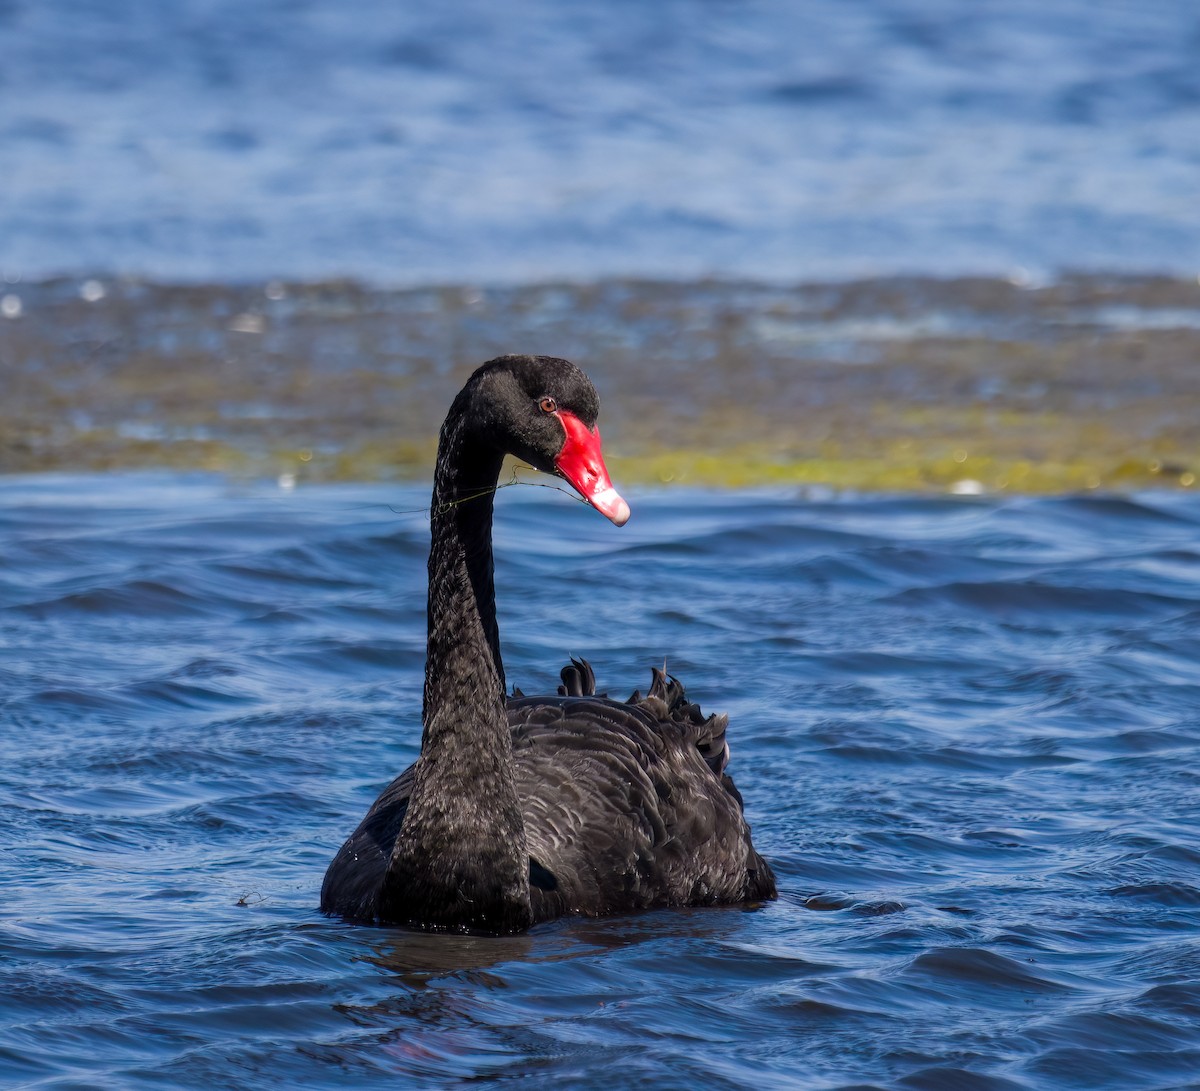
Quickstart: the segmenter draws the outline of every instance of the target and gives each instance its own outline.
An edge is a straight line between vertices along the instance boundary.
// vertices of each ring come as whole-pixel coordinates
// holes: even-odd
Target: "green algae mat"
[[[719,281],[673,283],[615,280],[583,285],[380,289],[349,283],[176,286],[106,278],[0,285],[0,473],[166,467],[281,477],[285,482],[429,477],[440,418],[472,367],[502,352],[565,355],[589,371],[605,401],[601,421],[610,468],[618,482],[718,486],[800,485],[871,491],[1034,492],[1200,487],[1200,282],[1151,277],[1069,276],[1045,285],[994,279],[891,279],[791,286]]]

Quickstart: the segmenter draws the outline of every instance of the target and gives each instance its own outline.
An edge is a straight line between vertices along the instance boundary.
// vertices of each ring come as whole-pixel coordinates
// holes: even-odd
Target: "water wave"
[[[8,893],[0,933],[0,1076],[13,1086],[235,1086],[266,1079],[303,1086],[446,1085],[473,1079],[530,1078],[584,1088],[633,1081],[649,1086],[1123,1088],[1183,1087],[1200,1071],[1200,830],[1193,801],[1200,786],[1199,502],[1187,494],[1000,500],[662,492],[631,496],[636,517],[620,532],[542,490],[507,490],[498,503],[497,582],[508,677],[527,691],[551,688],[567,654],[588,655],[603,687],[623,697],[664,660],[705,707],[730,711],[733,765],[758,842],[781,876],[781,900],[767,906],[555,923],[510,939],[427,936],[325,920],[314,909],[324,864],[381,784],[416,756],[423,659],[425,525],[422,488],[376,486],[278,491],[199,477],[1,478],[0,880]]]

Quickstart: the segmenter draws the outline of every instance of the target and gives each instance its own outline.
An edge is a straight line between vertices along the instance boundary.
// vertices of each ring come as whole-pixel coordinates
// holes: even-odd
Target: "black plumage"
[[[677,681],[656,668],[649,691],[621,703],[595,694],[595,676],[586,660],[574,660],[563,669],[557,696],[507,698],[496,623],[491,545],[492,493],[505,452],[569,479],[600,510],[622,524],[629,510],[611,488],[599,454],[598,399],[587,377],[568,361],[543,357],[501,357],[478,369],[455,400],[441,433],[432,507],[427,661],[421,753],[416,763],[389,784],[330,865],[322,890],[321,909],[353,919],[459,931],[512,932],[566,914],[593,916],[666,906],[729,904],[775,897],[774,875],[752,844],[740,797],[727,773],[726,717],[703,715]],[[573,424],[593,436],[596,477],[567,459]]]

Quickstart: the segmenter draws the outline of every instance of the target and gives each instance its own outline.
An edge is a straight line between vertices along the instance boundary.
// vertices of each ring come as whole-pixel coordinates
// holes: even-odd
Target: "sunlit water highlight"
[[[528,692],[550,688],[568,654],[589,656],[603,686],[625,696],[664,658],[704,707],[730,711],[734,771],[759,843],[780,874],[781,900],[765,907],[559,922],[510,939],[430,937],[325,920],[315,909],[323,866],[383,783],[415,756],[423,659],[425,521],[423,488],[329,487],[280,492],[201,477],[145,476],[0,478],[0,887],[0,1082],[41,1087],[445,1086],[466,1079],[534,1076],[573,1086],[709,1087],[1140,1088],[1188,1086],[1200,1071],[1200,665],[1200,498],[1187,494],[1049,500],[813,498],[786,494],[634,493],[634,520],[622,531],[553,492],[510,488],[498,500],[498,588],[508,677]]]

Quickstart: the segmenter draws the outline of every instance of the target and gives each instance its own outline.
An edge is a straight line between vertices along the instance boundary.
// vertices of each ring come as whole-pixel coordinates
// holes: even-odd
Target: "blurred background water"
[[[1137,1089],[1200,1087],[1200,666],[1200,64],[1200,8],[1191,0],[900,0],[335,3],[331,0],[0,0],[0,890],[0,1084],[43,1088],[444,1086],[514,1077],[576,1087]],[[624,695],[664,657],[706,709],[731,712],[732,769],[782,894],[768,907],[556,923],[513,939],[429,937],[326,920],[315,911],[323,867],[380,787],[416,755],[423,662],[427,485],[362,483],[367,478],[428,476],[437,422],[471,366],[512,349],[570,355],[597,379],[616,476],[672,489],[631,492],[635,519],[620,532],[557,494],[510,488],[499,496],[497,581],[508,676],[528,692],[551,688],[566,655],[590,656],[603,687]],[[710,492],[678,486],[696,480],[790,486]],[[172,472],[82,474],[141,465]]]
[[[383,283],[504,282],[634,274],[679,277],[713,274],[795,280],[908,272],[1040,276],[1070,268],[1200,273],[1200,9],[1190,0],[872,0],[863,4],[831,0],[614,0],[340,4],[330,0],[122,0],[2,0],[0,33],[0,270],[10,277],[105,271],[218,282],[258,277],[363,277]]]

